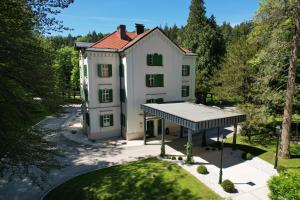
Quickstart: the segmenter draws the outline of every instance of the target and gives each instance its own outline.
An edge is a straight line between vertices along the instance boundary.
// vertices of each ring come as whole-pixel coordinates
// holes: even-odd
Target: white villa
[[[177,102],[188,101],[193,102],[195,90],[195,61],[197,55],[186,49],[180,47],[167,37],[161,29],[157,27],[150,30],[145,31],[143,24],[136,24],[136,30],[133,32],[127,32],[125,24],[118,26],[117,30],[95,43],[87,43],[77,42],[75,47],[79,50],[80,58],[80,78],[81,94],[83,102],[82,110],[83,112],[83,127],[89,139],[98,139],[121,136],[129,140],[136,139],[144,137],[144,113],[140,105],[147,103]],[[147,116],[146,124],[147,134],[147,138],[161,134],[162,119],[154,116]],[[167,120],[163,126],[170,132],[175,133],[179,133],[183,131],[183,127]]]

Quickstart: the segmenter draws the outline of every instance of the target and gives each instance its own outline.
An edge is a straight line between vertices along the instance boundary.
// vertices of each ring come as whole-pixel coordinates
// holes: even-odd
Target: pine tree
[[[199,55],[196,62],[196,94],[197,102],[206,103],[207,94],[211,93],[214,83],[212,80],[212,78],[219,69],[222,58],[225,52],[225,42],[222,35],[220,30],[216,23],[214,16],[208,18],[204,15],[206,14],[204,3],[202,0],[192,0],[190,8],[189,18],[188,19],[187,24],[184,28],[183,37],[181,42],[183,46],[191,50]]]

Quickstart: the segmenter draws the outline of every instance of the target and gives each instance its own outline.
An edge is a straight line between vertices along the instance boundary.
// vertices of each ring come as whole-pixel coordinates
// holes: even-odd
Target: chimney
[[[135,24],[136,28],[136,32],[138,35],[144,33],[144,25],[142,24]]]
[[[122,39],[126,39],[126,26],[124,25],[119,25],[117,29],[118,33],[119,33],[119,37]]]

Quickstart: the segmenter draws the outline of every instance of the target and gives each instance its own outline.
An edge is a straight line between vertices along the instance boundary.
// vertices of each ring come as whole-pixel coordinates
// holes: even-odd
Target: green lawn
[[[151,158],[150,159],[142,160],[103,169],[88,173],[74,178],[62,184],[48,194],[44,199],[47,200],[60,200],[70,199],[74,200],[97,199],[124,200],[153,200],[200,200],[198,199],[208,200],[223,199],[208,188],[194,177],[177,165],[170,162],[157,160],[159,159]]]
[[[237,147],[242,150],[250,153],[261,158],[262,159],[272,164],[274,164],[276,149],[276,140],[269,140],[267,144],[263,144],[253,143],[249,144],[245,139],[244,137],[238,136],[237,141]],[[290,144],[290,149],[292,157],[291,159],[279,159],[278,164],[279,165],[286,167],[288,169],[294,170],[295,169],[300,170],[300,145],[292,142]],[[228,143],[224,144],[227,146],[231,146],[232,140],[232,138],[227,138],[226,141]]]

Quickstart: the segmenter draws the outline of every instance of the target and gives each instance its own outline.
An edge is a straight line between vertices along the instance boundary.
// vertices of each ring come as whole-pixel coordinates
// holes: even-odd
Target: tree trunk
[[[282,125],[282,129],[281,140],[279,156],[282,158],[286,159],[290,158],[289,146],[290,138],[290,131],[292,115],[292,109],[294,92],[295,84],[296,71],[297,63],[298,47],[300,35],[300,0],[297,1],[296,9],[295,30],[292,41],[291,57],[289,62],[288,79],[286,95],[286,100],[284,109],[284,113]]]

